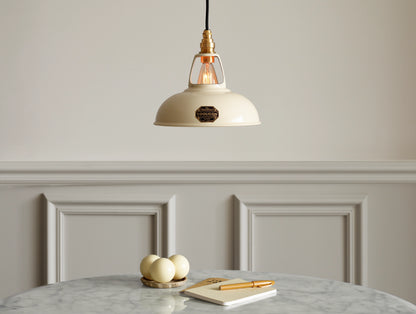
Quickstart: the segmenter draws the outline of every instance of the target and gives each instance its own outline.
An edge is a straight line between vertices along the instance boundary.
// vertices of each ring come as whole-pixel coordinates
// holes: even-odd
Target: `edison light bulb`
[[[216,73],[211,60],[205,60],[209,58],[207,58],[201,57],[201,61],[203,62],[199,73],[197,84],[218,84]]]

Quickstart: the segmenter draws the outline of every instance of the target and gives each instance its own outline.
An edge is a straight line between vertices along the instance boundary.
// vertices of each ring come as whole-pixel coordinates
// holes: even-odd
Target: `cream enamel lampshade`
[[[239,94],[234,93],[227,89],[219,56],[215,54],[196,54],[189,79],[189,88],[182,92],[169,97],[160,107],[157,113],[155,125],[168,126],[197,127],[236,126],[245,126],[261,124],[256,108],[247,98]],[[215,84],[204,84],[192,83],[192,74],[196,64],[199,60],[204,58],[213,58],[218,60],[220,66],[223,79],[221,83]]]
[[[160,107],[156,116],[155,125],[163,126],[196,127],[237,126],[242,126],[257,125],[261,124],[256,108],[248,99],[241,95],[232,92],[226,88],[225,78],[222,64],[219,55],[214,52],[215,46],[211,32],[208,28],[208,0],[207,1],[206,28],[203,33],[203,38],[200,45],[201,50],[199,54],[195,55],[189,77],[188,89],[182,92],[169,97]]]

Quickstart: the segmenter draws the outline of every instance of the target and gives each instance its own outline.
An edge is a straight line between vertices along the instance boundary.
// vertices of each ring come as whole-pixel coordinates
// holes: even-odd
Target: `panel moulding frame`
[[[175,253],[176,239],[175,221],[176,213],[176,199],[175,195],[169,196],[150,196],[130,195],[120,194],[116,195],[90,194],[86,195],[54,194],[48,194],[43,196],[45,197],[47,214],[47,284],[63,281],[65,280],[64,231],[64,223],[66,215],[107,215],[150,216],[154,217],[153,224],[154,235],[153,240],[154,253],[161,256],[169,256]]]
[[[367,213],[368,209],[367,200],[367,196],[360,195],[340,196],[331,195],[325,196],[312,196],[299,195],[290,197],[285,196],[272,198],[263,196],[247,197],[234,196],[234,269],[255,271],[254,253],[253,255],[255,233],[254,224],[256,217],[263,216],[343,216],[346,218],[347,226],[345,235],[347,248],[345,264],[346,264],[346,276],[347,282],[356,284],[367,285],[368,272],[367,239]],[[303,207],[302,209],[283,209],[281,205],[299,205]],[[320,205],[331,205],[335,207],[328,209],[314,209]],[[277,206],[271,210],[270,206]]]

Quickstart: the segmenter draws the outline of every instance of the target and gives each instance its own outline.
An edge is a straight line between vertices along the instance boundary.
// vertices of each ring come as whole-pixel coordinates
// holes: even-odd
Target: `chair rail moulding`
[[[246,162],[188,162],[184,161],[166,162],[72,162],[14,162],[0,161],[0,184],[23,184],[36,185],[69,184],[123,184],[146,183],[246,183],[401,183],[416,183],[416,161],[394,161],[320,162],[303,162],[299,161],[287,162],[264,162],[260,161]]]
[[[255,255],[255,244],[256,231],[254,227],[255,220],[260,217],[282,217],[286,216],[295,217],[317,217],[340,216],[346,218],[345,237],[346,241],[345,268],[345,281],[356,284],[367,285],[367,271],[368,265],[367,249],[368,235],[367,224],[368,208],[366,195],[289,195],[273,196],[258,195],[254,196],[234,196],[234,269],[256,271],[254,259]]]
[[[176,235],[175,224],[176,200],[175,195],[170,196],[158,195],[127,195],[122,193],[113,195],[99,193],[77,194],[55,194],[49,193],[44,195],[47,213],[47,280],[48,284],[66,280],[65,275],[65,263],[66,261],[64,253],[65,249],[64,245],[65,241],[64,222],[69,215],[77,215],[81,216],[85,215],[136,216],[150,216],[154,218],[152,227],[154,231],[152,242],[154,253],[161,256],[169,256],[175,253],[175,247]]]

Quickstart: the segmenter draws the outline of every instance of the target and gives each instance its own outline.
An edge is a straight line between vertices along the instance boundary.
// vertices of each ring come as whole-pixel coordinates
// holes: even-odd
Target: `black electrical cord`
[[[206,0],[206,8],[205,23],[205,30],[209,30],[209,21],[208,23],[209,15],[209,0]]]

